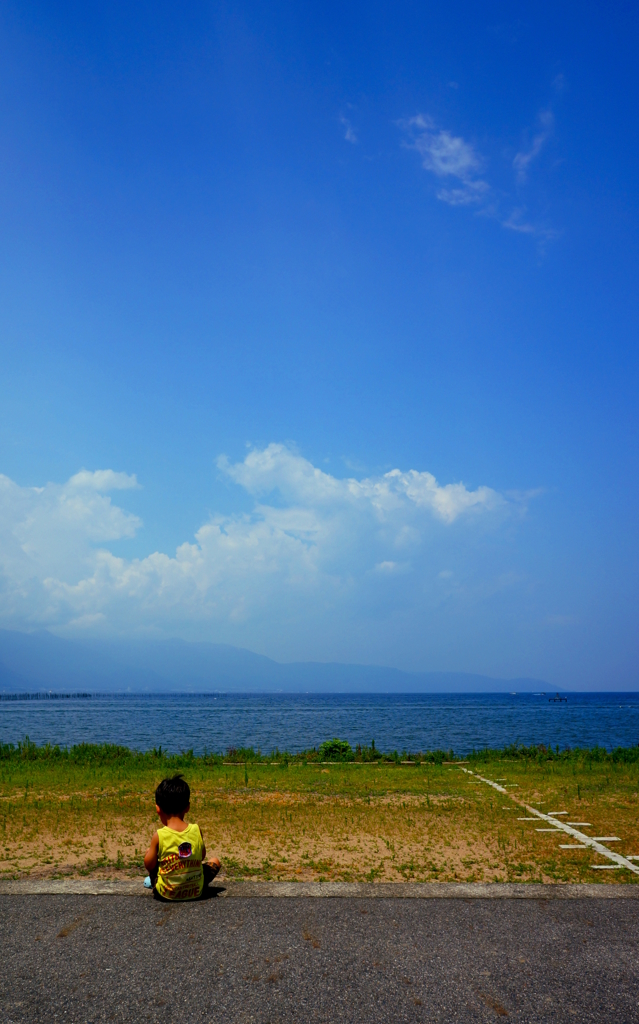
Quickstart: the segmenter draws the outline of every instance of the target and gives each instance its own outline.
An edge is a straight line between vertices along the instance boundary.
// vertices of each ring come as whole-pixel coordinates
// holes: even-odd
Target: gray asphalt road
[[[10,895],[0,899],[1,982],[3,1022],[194,1022],[274,1022],[477,1021],[591,1021],[627,1024],[639,1020],[639,902],[635,900],[393,899],[214,899],[178,907],[124,896]]]

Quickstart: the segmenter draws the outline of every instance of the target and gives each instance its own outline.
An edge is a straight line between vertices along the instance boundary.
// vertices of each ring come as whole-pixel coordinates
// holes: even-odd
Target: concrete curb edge
[[[639,899],[639,885],[602,883],[554,884],[522,883],[428,883],[409,882],[385,883],[310,882],[278,882],[222,881],[209,887],[209,897],[240,898],[323,898],[498,899]],[[143,886],[141,878],[130,880],[102,880],[96,879],[0,880],[0,896],[21,895],[104,895],[153,897]]]

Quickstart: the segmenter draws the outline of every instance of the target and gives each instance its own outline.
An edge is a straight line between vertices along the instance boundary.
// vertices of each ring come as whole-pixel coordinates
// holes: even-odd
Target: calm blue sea
[[[224,752],[230,747],[250,746],[267,753],[277,748],[293,752],[314,747],[334,736],[367,745],[374,739],[377,747],[385,751],[453,750],[459,755],[484,746],[502,747],[513,742],[558,746],[631,746],[639,744],[639,693],[569,694],[567,703],[550,703],[547,695],[215,695],[97,696],[87,700],[0,701],[0,741],[15,743],[27,735],[38,744],[49,742],[65,746],[85,742],[111,742],[142,750],[159,746],[174,752],[193,748],[195,752]]]

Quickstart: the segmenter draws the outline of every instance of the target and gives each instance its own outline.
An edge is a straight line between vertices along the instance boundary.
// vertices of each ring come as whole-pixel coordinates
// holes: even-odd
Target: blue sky
[[[169,635],[239,644],[283,660],[311,658],[542,677],[552,683],[613,688],[637,684],[637,149],[636,10],[631,4],[268,4],[9,3],[0,14],[0,337],[2,359],[0,531],[0,626],[17,629],[49,628],[64,635]]]

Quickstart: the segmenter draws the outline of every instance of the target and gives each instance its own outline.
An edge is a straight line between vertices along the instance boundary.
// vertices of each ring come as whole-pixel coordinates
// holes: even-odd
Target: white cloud
[[[82,471],[64,485],[49,483],[41,487],[21,487],[6,476],[0,475],[0,618],[28,623],[45,624],[59,620],[60,609],[56,600],[52,600],[48,580],[63,581],[72,585],[94,574],[97,556],[96,545],[133,537],[142,524],[138,517],[113,505],[110,498],[102,493],[107,487],[128,486],[126,474],[115,474],[107,470],[97,474]]]
[[[343,116],[340,116],[340,122],[344,130],[344,139],[353,144],[357,144],[359,140],[355,131],[349,119]]]
[[[528,148],[517,153],[513,161],[513,166],[516,172],[518,182],[521,184],[526,181],[528,170],[531,163],[540,153],[546,142],[552,133],[554,125],[554,117],[551,110],[542,110],[538,116],[538,120],[540,129],[533,139],[532,142]]]
[[[445,130],[436,130],[431,120],[419,115],[409,121],[409,127],[417,129],[413,145],[422,157],[422,166],[441,177],[452,175],[466,181],[479,169],[480,162],[471,144]]]
[[[14,573],[57,572],[62,566],[75,571],[84,564],[94,545],[134,536],[141,523],[137,517],[111,504],[111,498],[101,493],[108,485],[119,486],[114,481],[126,474],[113,474],[109,470],[96,474],[81,472],[63,485],[49,483],[42,487],[22,487],[0,474],[0,549],[3,565],[12,564]]]
[[[545,244],[560,237],[561,233],[555,229],[543,224],[537,224],[527,219],[525,209],[521,208],[517,208],[510,213],[506,220],[502,221],[502,226],[507,229],[519,233],[528,235],[537,239],[540,250],[543,251]]]
[[[504,207],[509,201],[506,193],[495,188],[482,176],[484,161],[473,145],[462,137],[446,129],[438,128],[430,116],[419,114],[397,122],[408,138],[403,145],[420,153],[423,168],[445,183],[436,192],[437,199],[453,207],[474,207],[478,214],[498,219],[503,228],[534,237],[541,252],[548,242],[559,236],[559,232],[542,224],[530,222],[519,207],[508,214],[504,214]],[[538,116],[539,131],[535,134],[529,146],[516,154],[513,161],[519,186],[526,182],[530,165],[538,157],[554,128],[554,119],[552,110],[542,110]]]
[[[440,486],[432,474],[425,472],[392,470],[381,476],[358,480],[350,478],[340,480],[316,468],[307,460],[284,445],[271,443],[266,449],[251,451],[242,463],[231,465],[224,455],[218,459],[218,468],[251,494],[262,495],[278,490],[284,498],[302,507],[318,509],[327,505],[368,511],[382,518],[400,511],[411,513],[417,509],[428,509],[443,522],[452,523],[457,517],[471,509],[494,509],[504,503],[504,498],[486,486],[470,492],[462,483]]]
[[[537,232],[535,225],[530,222],[523,219],[525,212],[521,209],[515,209],[510,214],[508,218],[502,222],[502,226],[509,230],[524,234],[535,235]]]
[[[378,605],[387,609],[392,578],[433,578],[430,550],[464,544],[478,525],[499,524],[512,507],[507,499],[489,487],[468,488],[462,483],[440,484],[430,472],[396,469],[372,477],[339,479],[323,471],[286,445],[272,444],[262,450],[251,450],[239,464],[222,457],[217,462],[222,476],[256,498],[251,513],[213,517],[171,556],[157,551],[141,559],[117,557],[106,548],[108,542],[132,537],[142,524],[137,517],[113,505],[102,492],[106,487],[130,487],[134,478],[108,471],[79,473],[66,484],[26,489],[0,476],[0,618],[5,624],[63,626],[85,631],[100,627],[124,631],[153,628],[172,632],[217,626],[228,641],[238,638],[233,629],[271,628],[303,619],[359,614],[364,606]],[[393,600],[406,600],[406,582]]]
[[[278,489],[285,499],[295,499],[303,503],[314,503],[334,500],[343,487],[342,482],[319,469],[287,447],[280,444],[271,444],[263,450],[255,449],[249,452],[243,462],[231,465],[226,456],[220,456],[217,461],[218,468],[226,475],[253,495],[263,495]]]
[[[68,487],[81,490],[88,489],[104,492],[115,490],[134,489],[139,487],[135,473],[131,475],[121,472],[115,472],[111,470],[88,471],[83,469],[68,480]]]
[[[486,182],[481,180],[468,182],[459,187],[450,189],[440,189],[437,193],[437,198],[447,203],[452,206],[458,206],[476,204],[481,202],[489,191],[489,187]]]
[[[422,159],[422,166],[440,178],[453,178],[458,180],[459,184],[451,188],[440,189],[436,194],[439,199],[452,205],[467,205],[480,202],[489,191],[489,185],[477,176],[482,166],[482,162],[471,143],[445,129],[437,129],[433,121],[430,117],[419,114],[399,124],[408,134],[410,141],[407,145],[417,151]]]
[[[375,572],[390,575],[395,575],[410,572],[412,567],[410,562],[398,562],[389,560],[385,560],[377,564],[374,568]]]

